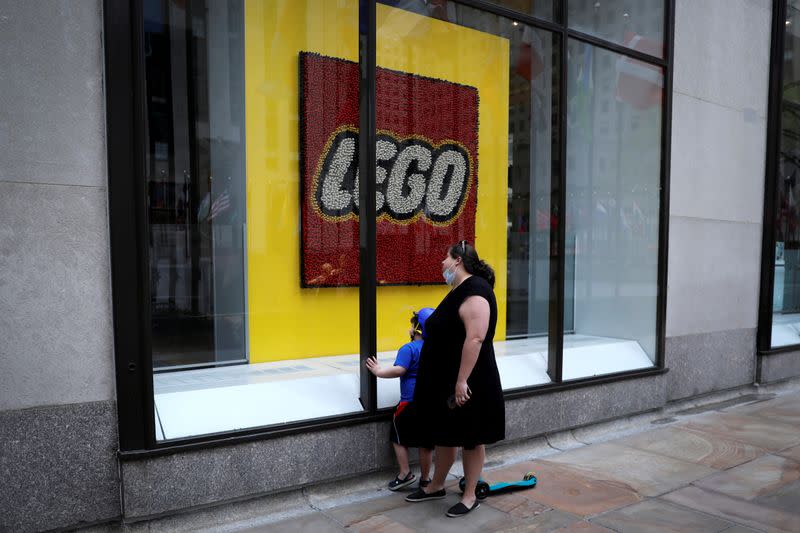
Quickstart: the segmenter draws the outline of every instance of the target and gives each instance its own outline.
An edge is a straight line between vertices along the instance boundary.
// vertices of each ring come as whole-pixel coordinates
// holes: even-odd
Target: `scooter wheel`
[[[465,479],[463,476],[459,481],[459,490],[463,493],[465,490]]]
[[[479,482],[476,487],[476,498],[480,500],[486,499],[489,495],[490,491],[490,487],[488,483],[484,482]]]
[[[535,476],[534,472],[530,471],[526,473],[523,479],[524,481],[528,481],[534,478]]]

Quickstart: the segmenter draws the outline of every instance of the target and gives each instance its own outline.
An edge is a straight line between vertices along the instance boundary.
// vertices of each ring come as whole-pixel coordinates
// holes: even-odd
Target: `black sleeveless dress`
[[[435,445],[472,448],[477,445],[494,443],[505,438],[505,415],[503,394],[493,348],[493,341],[497,319],[497,305],[493,290],[485,279],[471,275],[445,297],[425,323],[426,338],[421,351],[414,401],[417,407],[422,431],[429,435]],[[466,298],[477,295],[489,301],[490,311],[489,326],[475,366],[467,381],[472,393],[471,398],[462,407],[448,408],[448,399],[454,392],[460,366],[462,349],[466,338],[465,327],[459,315],[459,309]]]

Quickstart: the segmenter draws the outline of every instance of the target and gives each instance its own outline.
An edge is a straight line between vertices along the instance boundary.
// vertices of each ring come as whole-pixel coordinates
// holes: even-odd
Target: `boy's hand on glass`
[[[367,359],[365,363],[366,368],[373,374],[377,377],[381,377],[379,375],[381,371],[381,367],[377,360],[376,356],[372,356]]]

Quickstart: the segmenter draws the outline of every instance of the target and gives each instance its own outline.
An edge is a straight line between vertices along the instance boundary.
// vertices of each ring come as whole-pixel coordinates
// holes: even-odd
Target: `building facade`
[[[398,386],[365,372],[362,361],[374,353],[387,364],[406,338],[411,311],[437,304],[446,294],[440,265],[448,246],[466,239],[495,268],[498,318],[495,346],[505,394],[508,442],[647,411],[707,393],[800,377],[800,289],[794,232],[797,225],[794,27],[800,25],[794,1],[740,0],[513,0],[483,1],[81,0],[57,2],[0,2],[0,45],[7,73],[0,82],[0,332],[0,472],[11,488],[0,496],[0,531],[33,531],[153,517],[250,498],[388,468],[394,463],[386,437]]]

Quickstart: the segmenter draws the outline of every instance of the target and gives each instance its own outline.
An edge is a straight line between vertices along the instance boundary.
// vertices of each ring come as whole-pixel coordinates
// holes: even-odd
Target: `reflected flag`
[[[517,73],[526,80],[531,81],[540,75],[544,70],[543,48],[541,39],[535,30],[529,26],[525,26],[523,32],[518,52],[517,60],[515,68]]]
[[[616,62],[617,77],[616,100],[629,104],[636,109],[642,110],[661,104],[664,80],[662,68],[627,56],[623,56]],[[658,57],[662,56],[663,44],[643,37],[630,31],[625,33],[625,46],[637,51]]]

